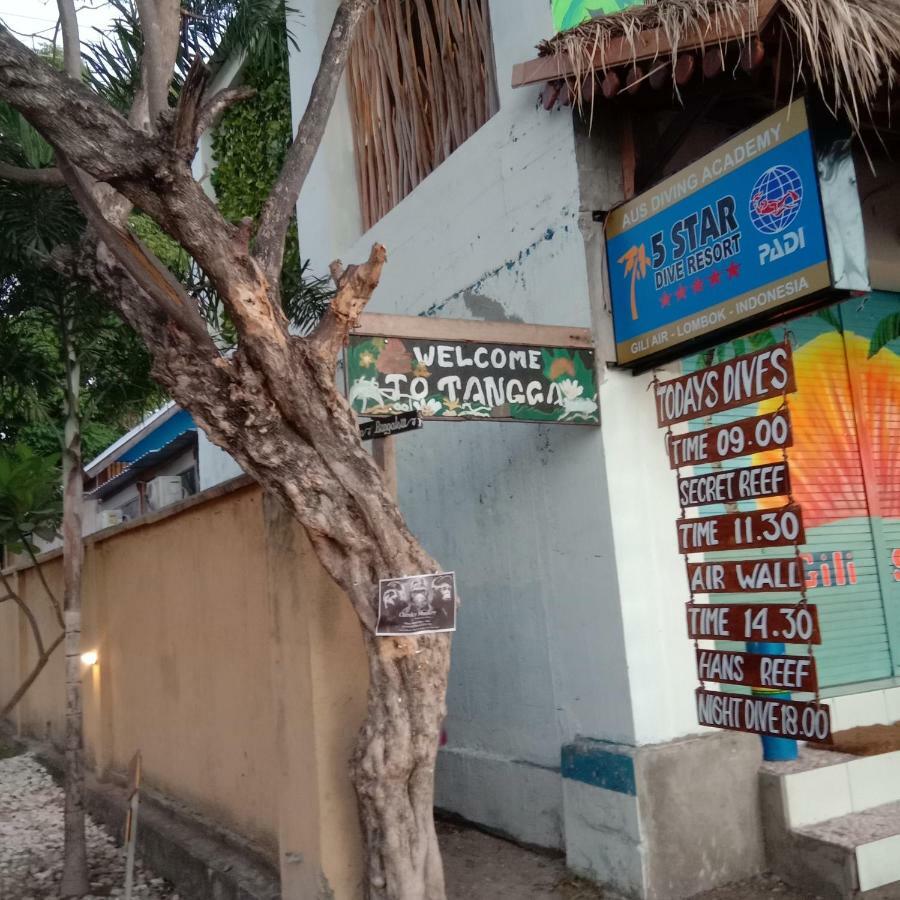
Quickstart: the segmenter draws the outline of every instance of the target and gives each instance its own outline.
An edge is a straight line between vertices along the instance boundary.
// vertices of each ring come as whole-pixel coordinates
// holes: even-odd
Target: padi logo
[[[757,180],[750,193],[749,212],[751,220],[756,229],[763,234],[772,235],[781,233],[791,225],[799,213],[803,197],[803,184],[798,172],[790,166],[781,164],[767,169]]]

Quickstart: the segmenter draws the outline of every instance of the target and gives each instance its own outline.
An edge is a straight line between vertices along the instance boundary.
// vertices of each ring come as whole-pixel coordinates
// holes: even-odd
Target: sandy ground
[[[449,900],[585,900],[622,900],[620,895],[574,877],[566,869],[562,858],[535,852],[469,828],[443,822],[438,825],[444,859]],[[763,876],[698,895],[694,900],[767,900],[774,897],[780,900],[819,900],[812,895],[799,892],[771,876]]]
[[[0,751],[0,900],[47,900],[57,896],[62,854],[62,793],[41,765],[29,754],[5,758]],[[445,866],[449,900],[621,900],[620,896],[568,874],[562,857],[532,851],[467,827],[441,821],[439,831]],[[92,898],[121,897],[124,878],[124,852],[102,828],[88,820],[87,834],[92,880]],[[783,900],[814,900],[813,896],[799,893],[768,876],[701,894],[696,900],[761,900],[768,897]],[[167,884],[139,865],[134,896],[140,900],[179,900],[179,895]]]

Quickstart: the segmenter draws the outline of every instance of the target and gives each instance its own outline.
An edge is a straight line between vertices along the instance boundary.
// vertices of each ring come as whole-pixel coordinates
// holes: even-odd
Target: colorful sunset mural
[[[824,642],[815,652],[823,686],[848,684],[900,674],[900,394],[900,295],[874,294],[789,322],[798,391],[787,398],[795,444],[787,450],[793,498],[802,508],[808,543],[801,548],[810,600],[819,606]],[[719,346],[689,360],[686,368],[697,369],[781,340],[786,328],[780,326]],[[776,411],[784,401],[778,397],[755,406],[720,414],[697,428]],[[741,504],[741,508],[783,506],[784,497]],[[781,451],[753,455],[753,465],[781,459]],[[746,457],[723,465],[738,467],[752,462]]]

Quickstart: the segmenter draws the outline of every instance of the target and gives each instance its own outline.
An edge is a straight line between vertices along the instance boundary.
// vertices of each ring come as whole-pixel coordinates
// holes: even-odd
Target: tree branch
[[[20,541],[24,547],[36,571],[52,607],[59,625],[64,629],[64,621],[61,608],[58,600],[51,589],[46,579],[45,574],[41,565],[37,559],[33,549],[25,534],[18,530]]]
[[[257,94],[257,89],[247,86],[219,91],[201,107],[195,126],[193,142],[195,148],[203,133],[216,126],[222,115],[232,106],[250,99]]]
[[[29,675],[23,682],[12,697],[0,711],[0,720],[5,719],[18,703],[44,668],[55,650],[61,643],[66,635],[63,631],[39,657]]]
[[[146,250],[132,234],[120,231],[106,219],[84,178],[63,155],[58,154],[60,168],[75,199],[98,236],[134,280],[197,345],[208,352],[211,358],[219,355],[205,324],[191,299],[167,269]]]
[[[287,231],[303,185],[321,142],[344,70],[357,27],[363,16],[378,0],[342,0],[335,15],[330,33],[323,50],[321,63],[312,87],[309,100],[294,139],[286,155],[282,169],[263,207],[257,236],[255,254],[271,287],[271,294],[277,296]]]
[[[194,155],[196,147],[195,135],[199,113],[210,75],[208,67],[204,65],[200,57],[195,57],[182,87],[176,106],[173,144],[177,153],[189,163]]]
[[[204,324],[184,293],[165,268],[129,234],[123,232],[121,210],[115,209],[117,197],[105,195],[116,191],[147,213],[198,262],[218,290],[241,336],[241,344],[261,362],[282,353],[288,342],[287,322],[257,260],[244,247],[235,252],[238,229],[224,219],[216,206],[194,179],[186,162],[176,154],[170,140],[139,132],[87,88],[60,74],[12,38],[7,30],[0,27],[0,97],[20,111],[55,148],[59,166],[77,202],[102,241],[166,316],[178,324],[210,353],[213,346]],[[91,190],[82,173],[104,183]],[[75,171],[69,177],[62,162]]]
[[[136,0],[143,37],[143,53],[141,61],[142,84],[147,96],[150,132],[155,131],[160,114],[167,110],[169,89],[177,56],[181,22],[180,0]]]
[[[34,614],[17,592],[13,590],[6,575],[0,571],[0,578],[7,593],[11,599],[15,602],[27,619],[30,625],[39,654],[44,655],[44,646],[42,637],[38,623]]]
[[[175,115],[174,136],[173,143],[177,154],[189,164],[196,153],[196,148],[202,134],[214,126],[225,111],[230,107],[256,95],[256,89],[246,86],[220,91],[204,103],[205,93],[211,73],[198,57],[193,63],[180,93]]]
[[[65,180],[58,168],[34,168],[20,167],[0,162],[0,180],[3,180],[46,187],[65,187]]]
[[[76,12],[73,0],[57,0],[62,35],[64,62],[65,70],[69,77],[81,81],[81,55],[79,29]]]
[[[319,324],[309,339],[312,349],[334,367],[341,351],[346,344],[349,331],[357,325],[359,317],[378,285],[387,256],[385,247],[377,242],[372,248],[368,261],[359,265],[351,265],[345,271],[339,260],[331,263],[331,273],[337,290],[334,298]]]
[[[69,161],[100,181],[109,182],[117,178],[148,176],[159,167],[164,156],[164,149],[152,141],[143,133],[133,128],[111,107],[100,99],[85,85],[56,70],[13,38],[8,30],[0,25],[0,97],[15,108],[58,150],[62,148]],[[102,141],[102,152],[98,152],[98,135]]]

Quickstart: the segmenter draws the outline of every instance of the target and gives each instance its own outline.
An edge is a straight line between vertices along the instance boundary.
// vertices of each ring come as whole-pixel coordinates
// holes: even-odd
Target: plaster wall
[[[307,900],[311,883],[338,900],[355,900],[360,894],[362,855],[355,798],[346,765],[365,712],[367,667],[358,625],[349,603],[317,562],[304,531],[289,516],[265,516],[262,491],[247,479],[87,539],[84,571],[82,648],[98,650],[99,664],[82,670],[86,759],[99,776],[125,772],[135,751],[141,750],[146,785],[217,826],[237,834],[280,863],[284,900]],[[60,647],[12,715],[20,734],[62,744],[65,726],[64,655]],[[11,603],[0,605],[0,698],[10,696],[35,659],[34,641]],[[35,569],[27,567],[12,573],[49,642],[58,632]],[[49,586],[61,597],[62,565],[58,552],[42,562]]]
[[[579,733],[627,742],[634,739],[606,484],[602,480],[602,439],[599,428],[429,421],[424,429],[397,438],[400,504],[413,530],[446,569],[455,569],[462,599],[448,698],[447,745],[440,755],[437,804],[537,845],[562,846],[562,787],[559,775],[560,747]],[[386,244],[390,256],[370,312],[591,326],[584,244],[579,229],[579,188],[571,116],[550,117],[537,107],[537,91],[509,88],[511,65],[531,55],[535,43],[553,27],[545,0],[493,0],[490,7],[500,95],[500,111],[367,234],[360,234],[350,130],[342,97],[299,203],[301,252],[320,273],[335,256],[349,262],[366,257],[374,240]],[[299,84],[320,49],[313,39],[335,4],[325,1],[303,19],[300,53],[291,55],[295,119],[306,97]]]

